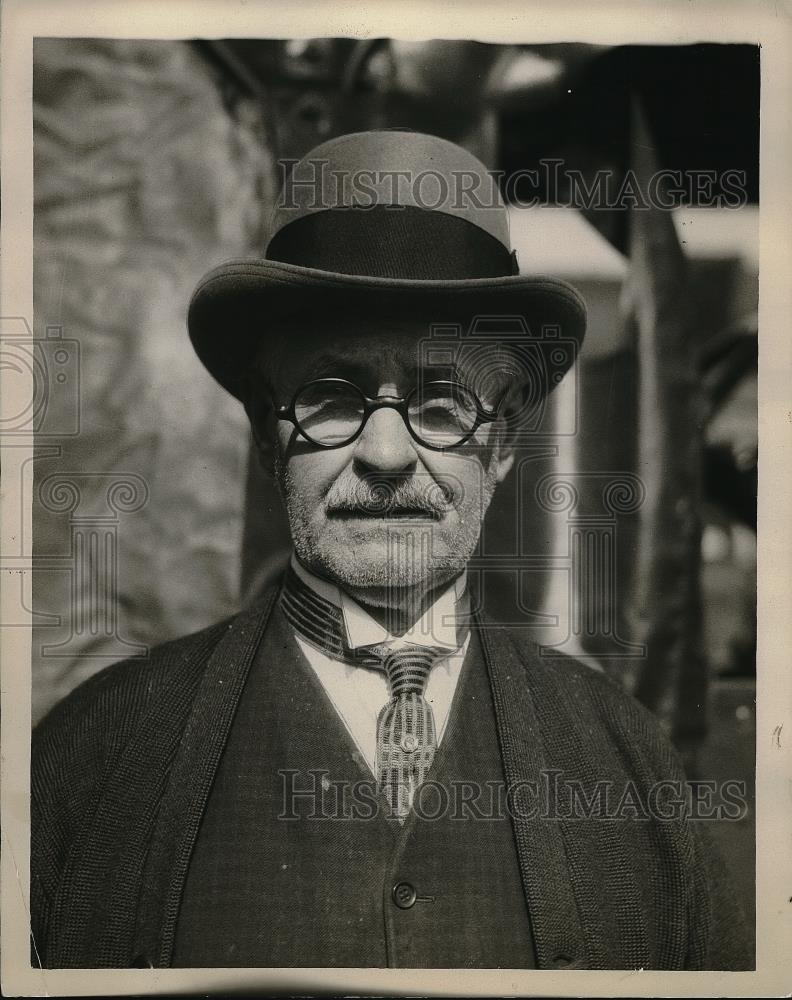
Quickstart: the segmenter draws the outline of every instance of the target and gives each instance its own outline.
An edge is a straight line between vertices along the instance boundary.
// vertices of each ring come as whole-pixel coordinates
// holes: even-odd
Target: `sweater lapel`
[[[523,650],[519,653],[501,628],[481,619],[477,622],[492,690],[499,740],[507,786],[516,793],[512,811],[512,820],[524,889],[530,912],[539,969],[587,967],[585,943],[572,883],[572,876],[560,825],[557,821],[542,817],[542,787],[553,764],[537,723],[537,693],[532,685],[532,672]],[[518,794],[520,786],[528,793]]]
[[[137,923],[137,947],[143,963],[166,968],[170,963],[178,913],[189,861],[217,767],[226,744],[235,712],[257,649],[266,629],[278,590],[273,588],[263,600],[234,619],[226,635],[217,645],[208,662],[164,790],[161,808],[156,820],[144,878]]]

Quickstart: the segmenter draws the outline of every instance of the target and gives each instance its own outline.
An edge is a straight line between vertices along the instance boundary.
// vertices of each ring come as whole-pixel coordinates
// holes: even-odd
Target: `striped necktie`
[[[416,790],[425,781],[437,748],[437,739],[433,712],[424,695],[430,671],[434,663],[448,655],[448,650],[412,645],[391,650],[384,655],[382,661],[390,691],[390,700],[380,711],[377,722],[377,779],[394,815],[402,819],[409,813]]]
[[[437,736],[432,708],[425,699],[426,686],[432,666],[451,652],[447,647],[412,644],[395,646],[391,643],[352,649],[347,644],[342,609],[314,592],[289,565],[286,572],[281,597],[281,606],[287,619],[299,636],[329,656],[347,663],[382,670],[386,675],[390,697],[377,718],[376,767],[378,785],[388,801],[392,814],[401,820],[409,813],[416,790],[425,781],[437,748]]]

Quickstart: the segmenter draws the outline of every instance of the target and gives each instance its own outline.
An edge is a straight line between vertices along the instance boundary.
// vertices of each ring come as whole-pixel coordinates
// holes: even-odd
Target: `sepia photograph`
[[[241,970],[357,970],[417,970],[415,985],[431,970],[755,972],[757,964],[757,677],[758,462],[760,417],[760,172],[764,48],[746,29],[745,40],[580,41],[572,23],[553,42],[522,27],[509,42],[442,32],[326,31],[306,18],[300,32],[200,30],[186,18],[167,33],[34,31],[31,54],[32,313],[2,309],[3,453],[19,464],[20,527],[3,550],[4,636],[29,635],[30,678],[24,685],[29,822],[21,839],[29,857],[29,947],[19,956],[43,991],[56,970],[227,970],[200,990],[242,988]],[[760,744],[783,749],[783,714]]]

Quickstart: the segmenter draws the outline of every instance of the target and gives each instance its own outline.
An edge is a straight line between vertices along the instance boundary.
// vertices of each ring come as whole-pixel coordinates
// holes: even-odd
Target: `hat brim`
[[[456,280],[419,280],[382,278],[335,273],[264,259],[247,259],[228,262],[210,271],[197,286],[188,309],[188,331],[197,355],[214,378],[235,397],[242,399],[244,380],[255,357],[267,340],[309,317],[338,316],[415,316],[425,323],[428,336],[433,325],[461,324],[466,334],[472,321],[484,319],[491,325],[503,320],[510,340],[515,337],[514,319],[521,318],[527,328],[520,336],[550,344],[555,358],[547,390],[552,389],[575,360],[586,330],[586,306],[576,289],[560,279],[538,276],[519,276]]]

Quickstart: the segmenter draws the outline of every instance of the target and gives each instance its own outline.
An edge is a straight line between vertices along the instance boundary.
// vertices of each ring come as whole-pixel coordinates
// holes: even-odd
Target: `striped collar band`
[[[373,618],[355,601],[337,586],[307,570],[293,554],[284,585],[282,604],[293,626],[310,641],[333,656],[350,655],[356,659],[373,647],[396,649],[410,644],[454,651],[463,644],[468,632],[468,602],[465,571],[444,590],[418,620],[401,636],[396,636]],[[309,627],[306,635],[307,604],[321,623],[320,629]],[[332,620],[334,637],[324,636],[323,632]]]

